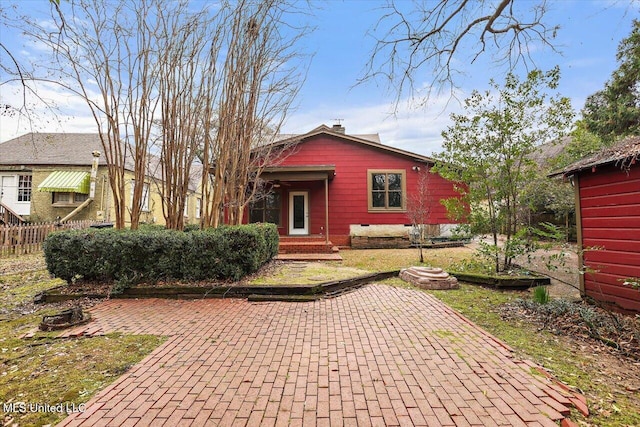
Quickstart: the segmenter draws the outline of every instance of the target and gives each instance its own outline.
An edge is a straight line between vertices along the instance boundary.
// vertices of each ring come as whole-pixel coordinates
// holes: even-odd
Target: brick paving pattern
[[[433,297],[423,292],[378,285],[371,285],[336,298],[304,303],[271,302],[253,303],[238,299],[179,300],[109,300],[91,309],[94,322],[64,333],[68,336],[103,334],[116,331],[133,334],[157,334],[169,336],[164,344],[87,403],[86,412],[73,414],[60,424],[66,426],[158,426],[237,426],[388,426],[401,425],[434,426],[554,426],[567,415],[574,396],[546,377],[532,374],[533,363],[516,359],[508,347]]]

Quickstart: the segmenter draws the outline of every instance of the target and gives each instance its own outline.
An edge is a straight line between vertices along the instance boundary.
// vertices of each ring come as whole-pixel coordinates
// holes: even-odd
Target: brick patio
[[[575,397],[546,377],[531,374],[533,364],[515,358],[508,347],[433,297],[423,292],[378,285],[370,285],[337,298],[305,303],[252,303],[238,299],[185,301],[171,300],[110,300],[92,308],[93,322],[70,331],[65,335],[93,335],[117,331],[132,334],[158,334],[170,337],[163,345],[87,403],[86,412],[69,416],[60,425],[123,426],[127,425],[260,426],[276,425],[333,426],[369,425],[484,426],[500,425],[554,426],[569,413],[570,400]]]

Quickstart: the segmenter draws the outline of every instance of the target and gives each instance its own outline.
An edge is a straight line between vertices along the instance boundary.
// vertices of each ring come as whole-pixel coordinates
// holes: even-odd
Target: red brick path
[[[371,285],[337,298],[306,303],[269,302],[252,304],[240,299],[183,301],[171,300],[109,300],[91,309],[94,321],[67,334],[96,334],[116,331],[138,334],[158,334],[170,336],[165,343],[88,403],[86,412],[68,417],[60,425],[217,426],[303,425],[308,426],[367,426],[372,425],[481,426],[504,425],[553,426],[567,414],[570,403],[566,391],[544,377],[531,374],[532,363],[515,359],[508,347],[427,293],[385,286]]]

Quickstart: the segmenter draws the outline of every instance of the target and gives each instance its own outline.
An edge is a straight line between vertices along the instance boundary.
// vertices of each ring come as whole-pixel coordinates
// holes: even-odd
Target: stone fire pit
[[[49,331],[62,329],[82,324],[89,322],[91,318],[89,313],[83,313],[81,308],[77,307],[62,311],[58,314],[43,317],[43,320],[39,326],[39,329],[43,331]]]
[[[456,289],[459,287],[457,279],[440,268],[428,267],[411,267],[400,271],[400,278],[415,285],[423,289],[434,290]]]

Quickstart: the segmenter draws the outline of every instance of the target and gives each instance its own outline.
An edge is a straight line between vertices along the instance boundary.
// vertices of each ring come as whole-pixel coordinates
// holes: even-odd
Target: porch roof
[[[304,181],[333,180],[335,173],[335,165],[296,165],[292,166],[280,166],[266,167],[260,175],[261,179],[269,181],[279,180],[282,181]]]

